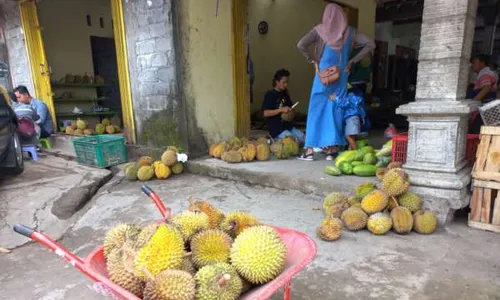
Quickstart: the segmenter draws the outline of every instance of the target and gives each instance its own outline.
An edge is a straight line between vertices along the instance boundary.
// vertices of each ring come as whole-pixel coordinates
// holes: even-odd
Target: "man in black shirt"
[[[263,115],[267,119],[267,123],[271,137],[278,140],[282,139],[288,136],[294,136],[302,145],[305,141],[305,136],[303,132],[295,128],[291,122],[283,120],[281,115],[284,113],[289,113],[292,109],[293,104],[287,89],[290,72],[284,69],[276,71],[273,80],[273,89],[269,90],[265,95],[262,107]]]

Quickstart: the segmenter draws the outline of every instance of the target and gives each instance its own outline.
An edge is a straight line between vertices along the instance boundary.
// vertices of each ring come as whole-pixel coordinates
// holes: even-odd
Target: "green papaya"
[[[367,146],[370,146],[370,143],[368,139],[360,139],[362,140],[357,140],[356,143],[357,148],[360,149]]]
[[[349,162],[345,161],[341,163],[339,168],[342,173],[342,174],[347,175],[352,175],[353,173],[353,166],[351,162]]]
[[[368,153],[375,153],[375,151],[373,147],[371,146],[368,146],[364,147],[360,149],[363,153],[367,154]]]
[[[377,163],[377,159],[375,155],[372,153],[368,153],[364,156],[363,161],[363,163],[367,165],[375,165]]]
[[[363,151],[359,150],[357,150],[357,152],[353,159],[353,163],[355,161],[362,161],[365,155],[365,153]]]
[[[364,164],[363,161],[353,161],[351,164],[354,166],[363,165]]]
[[[351,151],[346,151],[339,154],[335,161],[335,165],[338,169],[340,165],[343,161],[352,162],[357,153],[357,151],[355,150],[349,150]]]
[[[325,165],[324,172],[327,174],[333,176],[337,176],[341,175],[341,173],[340,169],[332,165],[327,165],[326,167]]]
[[[381,149],[377,152],[376,152],[375,156],[378,157],[391,156],[392,154],[392,148],[384,147]]]
[[[355,166],[352,171],[354,175],[362,177],[372,177],[376,175],[377,167],[373,165],[357,165],[359,166]]]

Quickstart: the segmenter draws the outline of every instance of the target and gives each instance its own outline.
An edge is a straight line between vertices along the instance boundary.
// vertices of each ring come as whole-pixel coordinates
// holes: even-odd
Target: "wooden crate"
[[[468,226],[475,228],[500,233],[500,183],[492,181],[484,181],[474,180],[473,185],[473,192],[470,204],[471,211],[469,215]]]
[[[474,167],[472,176],[475,179],[500,182],[500,127],[490,126],[481,126],[481,138],[476,154],[477,158]]]

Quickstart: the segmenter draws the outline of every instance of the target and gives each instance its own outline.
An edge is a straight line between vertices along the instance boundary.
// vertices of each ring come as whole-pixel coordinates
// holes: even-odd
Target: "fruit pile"
[[[231,163],[251,162],[255,160],[262,161],[266,161],[270,159],[271,154],[280,159],[287,159],[296,156],[299,152],[299,144],[294,137],[287,137],[279,141],[273,142],[270,147],[266,138],[260,138],[256,140],[250,140],[243,138],[234,137],[234,138],[211,145],[209,149],[209,155],[215,158],[221,159],[226,162]]]
[[[345,151],[339,154],[335,161],[335,165],[329,165],[325,166],[324,171],[327,174],[332,176],[347,175],[354,175],[362,177],[371,177],[376,176],[376,174],[379,169],[387,167],[391,162],[392,144],[392,140],[386,143],[380,150],[376,150],[371,146],[367,140],[361,140],[356,142],[357,144],[358,150]]]
[[[234,300],[254,286],[267,283],[275,278],[284,270],[287,251],[286,245],[276,230],[263,224],[252,215],[244,212],[233,212],[225,214],[205,201],[190,201],[189,208],[163,223],[154,223],[143,227],[133,224],[121,224],[111,229],[105,237],[104,250],[109,278],[114,282],[144,300],[168,300],[172,299],[187,300],[195,299],[206,300]]]
[[[322,223],[317,229],[317,234],[322,240],[333,241],[339,239],[344,228],[354,232],[366,228],[375,235],[382,235],[388,232],[391,228],[398,234],[407,234],[413,230],[421,234],[430,234],[435,231],[437,224],[437,217],[432,211],[422,209],[422,200],[420,196],[409,191],[410,186],[408,177],[399,163],[392,163],[386,168],[378,172],[377,176],[381,181],[379,185],[371,182],[365,183],[357,187],[354,195],[349,196],[335,192],[329,195],[324,199],[323,208],[326,216]]]
[[[103,119],[102,122],[97,124],[94,129],[88,129],[88,123],[84,120],[79,118],[75,121],[72,121],[70,126],[67,126],[64,130],[66,134],[80,136],[85,135],[106,134],[104,133],[111,134],[121,133],[120,125],[112,124],[110,120],[106,118]]]
[[[187,155],[179,152],[178,148],[170,145],[162,155],[160,160],[155,161],[153,157],[149,156],[143,156],[138,159],[137,162],[133,162],[126,165],[124,169],[125,177],[129,180],[133,181],[137,180],[144,181],[148,181],[154,178],[161,179],[168,179],[172,174],[175,175],[181,174],[184,170],[184,164],[187,160]]]

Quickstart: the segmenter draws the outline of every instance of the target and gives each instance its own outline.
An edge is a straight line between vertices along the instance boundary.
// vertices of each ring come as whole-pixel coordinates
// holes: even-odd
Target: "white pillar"
[[[416,97],[416,101],[398,108],[397,113],[408,116],[409,124],[409,138],[406,168],[409,175],[413,190],[423,196],[425,207],[437,212],[440,225],[452,220],[454,211],[467,206],[469,199],[467,186],[470,182],[470,171],[465,160],[465,145],[469,114],[472,110],[470,101],[465,100],[469,71],[469,63],[473,41],[478,0],[425,0],[420,45]]]

